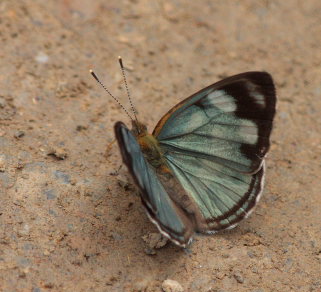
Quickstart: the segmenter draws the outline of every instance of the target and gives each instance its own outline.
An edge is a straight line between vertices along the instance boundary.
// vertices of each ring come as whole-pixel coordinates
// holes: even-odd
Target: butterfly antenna
[[[94,70],[89,70],[89,71],[94,78],[103,88],[120,106],[125,112],[130,119],[133,120],[132,118],[126,109],[114,95],[107,89],[97,76],[93,71]],[[136,121],[137,119],[135,115]]]
[[[135,119],[138,125],[138,120],[136,115],[136,111],[133,105],[128,86],[125,73],[125,68],[124,68],[121,56],[118,57],[119,61],[119,62],[121,69],[124,81],[126,90],[127,91],[127,95],[129,100],[132,111],[134,115]]]

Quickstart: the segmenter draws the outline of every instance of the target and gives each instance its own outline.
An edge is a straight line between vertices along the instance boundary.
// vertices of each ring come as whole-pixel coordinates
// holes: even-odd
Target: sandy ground
[[[95,0],[35,1],[1,0],[0,5],[0,251],[0,291],[162,291],[161,285],[166,278],[178,281],[186,291],[224,292],[321,291],[321,194],[321,2],[317,0],[299,1],[179,1],[153,0],[112,1]],[[137,191],[124,167],[115,175],[122,161],[116,143],[109,145],[114,139],[113,126],[118,119],[130,124],[120,107],[95,83],[87,71],[92,67],[112,92],[128,105],[117,60],[121,54],[128,69],[128,81],[140,120],[146,123],[151,131],[165,112],[183,98],[224,77],[249,70],[266,70],[275,78],[278,94],[278,106],[270,153],[267,160],[267,178],[264,196],[251,217],[233,230],[212,236],[198,236],[188,251],[170,244],[154,251],[142,240],[157,231],[145,215]]]

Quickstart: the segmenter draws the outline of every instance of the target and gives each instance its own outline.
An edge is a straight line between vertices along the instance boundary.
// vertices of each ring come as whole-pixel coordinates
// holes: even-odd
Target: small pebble
[[[112,275],[106,283],[107,286],[112,286],[116,281],[117,283],[117,277],[113,276]]]
[[[88,127],[86,126],[81,125],[77,125],[76,130],[80,132],[80,131],[87,130]]]
[[[164,292],[183,292],[184,290],[183,288],[177,281],[169,279],[166,279],[162,284],[162,288]]]
[[[15,167],[16,169],[20,169],[20,170],[24,168],[25,164],[23,161],[20,160],[16,163]]]
[[[145,241],[150,249],[159,249],[166,245],[168,243],[168,239],[160,234],[161,233],[149,233],[145,235],[141,238]]]
[[[0,172],[5,172],[6,166],[6,160],[4,155],[0,155]]]
[[[219,272],[216,274],[216,278],[220,279],[221,280],[225,277],[225,273],[223,272]]]
[[[145,254],[150,255],[156,255],[156,253],[155,249],[153,249],[148,247],[144,249]]]
[[[118,185],[126,191],[128,191],[130,187],[129,183],[128,182],[121,179],[118,179]]]
[[[56,148],[51,148],[47,151],[47,155],[49,156],[53,156],[59,160],[63,160],[67,158],[68,154],[66,150],[62,148],[58,147],[54,147]]]
[[[242,275],[241,274],[237,272],[238,273],[236,273],[233,275],[237,282],[242,284],[243,282],[244,284],[244,279]]]
[[[48,282],[44,284],[44,287],[48,289],[52,289],[54,286],[54,284],[50,282]]]
[[[147,279],[141,279],[139,280],[134,283],[133,284],[133,290],[131,291],[147,291],[149,284]]]
[[[0,108],[4,108],[7,104],[6,100],[1,96],[0,97]]]
[[[30,228],[28,224],[24,224],[24,227],[23,225],[22,229],[19,230],[18,233],[19,236],[25,236],[29,234],[30,230]]]
[[[44,54],[46,53],[40,52],[36,55],[35,59],[38,63],[42,63],[43,64],[48,62],[49,60],[49,59],[48,55]]]
[[[14,137],[18,139],[24,136],[25,136],[25,132],[20,130],[19,130],[14,133]]]

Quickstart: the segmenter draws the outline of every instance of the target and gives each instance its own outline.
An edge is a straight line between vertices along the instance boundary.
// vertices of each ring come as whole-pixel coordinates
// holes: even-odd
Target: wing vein
[[[166,143],[161,142],[159,143],[163,144],[167,146],[167,148],[172,148],[174,149],[167,149],[170,150],[173,152],[178,153],[182,152],[182,150],[184,151],[184,155],[189,155],[187,156],[206,158],[211,160],[213,160],[209,158],[218,158],[224,161],[227,161],[235,163],[242,166],[246,168],[248,167],[248,165],[240,163],[240,162],[227,159],[220,157],[216,155],[210,155],[200,151],[186,149],[178,146],[179,145],[174,145],[176,146]],[[219,164],[228,167],[228,166],[221,164],[223,163],[216,162]],[[176,148],[176,151],[172,151],[175,150]]]
[[[173,161],[170,162],[176,167],[176,168],[189,184],[192,189],[193,189],[195,194],[198,194],[197,190],[194,185],[186,175],[186,174],[179,165],[178,165]],[[200,199],[210,215],[213,217],[217,217],[219,215],[214,215],[208,207],[206,203],[201,196],[198,195],[199,199]]]

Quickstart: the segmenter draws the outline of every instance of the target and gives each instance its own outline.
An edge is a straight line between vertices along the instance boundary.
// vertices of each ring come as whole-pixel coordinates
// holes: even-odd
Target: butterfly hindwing
[[[264,166],[256,173],[252,175],[244,174],[218,164],[206,159],[202,159],[177,153],[173,153],[167,156],[168,162],[174,174],[183,186],[187,193],[191,195],[195,203],[198,207],[198,212],[195,212],[197,216],[197,232],[217,231],[233,226],[246,217],[247,217],[258,200],[263,188],[263,184]]]
[[[133,177],[141,192],[141,199],[152,222],[155,223],[162,234],[168,237],[178,245],[185,246],[189,241],[194,231],[194,227],[186,215],[176,203],[171,199],[157,175],[154,168],[147,162],[134,135],[131,132],[123,123],[117,122],[115,125],[115,133],[120,147],[123,160]]]
[[[158,140],[168,165],[185,190],[193,199],[198,208],[199,214],[195,214],[199,232],[209,232],[227,228],[234,225],[248,215],[257,202],[263,188],[264,170],[264,158],[269,148],[269,141],[275,110],[276,99],[274,86],[271,76],[264,72],[249,72],[230,77],[212,85],[193,95],[176,106],[160,120],[153,133]]]

